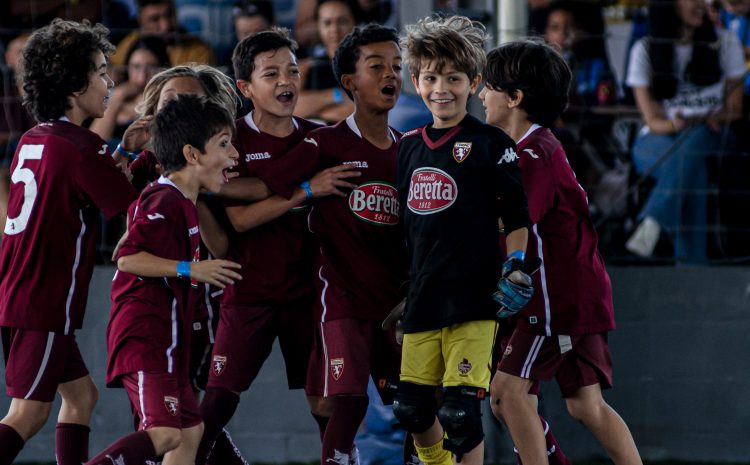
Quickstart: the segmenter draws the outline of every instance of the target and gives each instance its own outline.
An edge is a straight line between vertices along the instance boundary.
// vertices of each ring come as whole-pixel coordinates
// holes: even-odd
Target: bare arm
[[[176,270],[178,261],[165,259],[146,252],[140,252],[136,254],[120,257],[117,264],[120,271],[144,277],[178,277]],[[206,260],[190,263],[190,276],[200,282],[209,283],[221,288],[243,278],[232,269],[241,269],[240,264],[225,260]]]
[[[333,88],[328,89],[314,90],[301,90],[294,114],[300,117],[307,118],[317,116],[322,117],[324,113],[335,110],[336,112],[329,115],[335,118],[324,118],[330,121],[338,121],[346,117],[354,111],[354,105],[346,96],[341,103],[336,103]]]
[[[254,202],[266,199],[272,195],[270,189],[259,178],[246,177],[230,179],[229,183],[222,186],[221,190],[217,195],[226,198],[243,201]]]
[[[686,121],[678,116],[672,120],[668,119],[661,104],[651,96],[650,92],[647,87],[634,87],[633,90],[636,103],[645,123],[653,134],[669,134],[677,132],[685,127]]]
[[[713,113],[708,117],[706,122],[709,128],[715,132],[719,132],[722,125],[730,123],[740,118],[742,114],[743,98],[743,79],[726,79],[725,84],[725,100],[723,106],[717,111]]]
[[[196,206],[198,211],[201,237],[204,243],[213,257],[220,258],[224,258],[228,250],[229,243],[228,236],[204,201],[198,201]]]
[[[521,251],[525,253],[528,241],[528,228],[521,228],[513,231],[506,236],[506,244],[507,254],[509,255],[516,251]]]

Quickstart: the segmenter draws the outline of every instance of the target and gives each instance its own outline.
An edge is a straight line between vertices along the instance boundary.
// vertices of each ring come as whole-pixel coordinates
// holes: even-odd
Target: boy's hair
[[[242,80],[249,81],[252,73],[255,68],[255,57],[262,53],[287,48],[296,53],[297,47],[297,43],[290,38],[289,29],[281,27],[273,27],[272,29],[255,33],[248,36],[238,43],[233,52],[232,59],[233,66],[236,78]]]
[[[24,93],[23,103],[35,119],[40,122],[60,118],[71,106],[67,99],[75,92],[85,92],[88,87],[90,73],[97,71],[93,55],[97,51],[101,51],[106,58],[116,49],[107,39],[109,30],[101,24],[91,25],[86,19],[81,23],[56,18],[47,26],[40,29],[32,34],[24,49],[22,56],[22,78]]]
[[[448,63],[452,63],[457,71],[465,72],[471,81],[481,73],[486,61],[484,47],[486,41],[489,37],[484,26],[478,22],[474,22],[463,16],[452,16],[445,18],[434,17],[422,18],[416,24],[406,25],[406,35],[401,41],[401,45],[405,51],[405,61],[408,65],[412,74],[418,77],[422,66],[434,61],[436,65],[436,71],[441,72]]]
[[[517,90],[523,91],[524,97],[519,107],[526,112],[529,121],[549,128],[558,116],[566,109],[568,102],[568,94],[572,76],[571,71],[563,57],[555,49],[539,40],[525,39],[504,44],[491,51],[488,55],[484,78],[487,86],[493,90],[505,92],[514,97]]]
[[[371,23],[361,27],[355,27],[342,41],[337,48],[332,63],[334,73],[339,86],[345,91],[349,98],[353,100],[351,92],[343,87],[342,82],[342,76],[345,74],[354,74],[356,71],[356,64],[360,56],[360,47],[374,43],[392,41],[399,47],[399,39],[396,30],[375,23]]]
[[[183,154],[183,148],[187,143],[198,149],[201,153],[205,153],[206,144],[214,135],[227,128],[232,132],[234,128],[234,121],[232,117],[225,109],[204,97],[193,95],[181,95],[169,102],[156,115],[150,127],[151,135],[150,143],[157,159],[166,173],[178,171],[184,167],[187,162]]]
[[[179,77],[192,77],[199,82],[209,100],[223,107],[234,117],[241,106],[241,102],[235,90],[234,82],[227,76],[217,69],[207,65],[190,64],[172,67],[153,76],[146,86],[143,93],[143,99],[136,109],[141,116],[151,116],[155,114],[162,89],[169,80]]]

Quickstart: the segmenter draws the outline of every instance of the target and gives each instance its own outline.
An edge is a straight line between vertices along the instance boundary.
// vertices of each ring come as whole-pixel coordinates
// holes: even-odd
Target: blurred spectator
[[[721,24],[726,28],[736,34],[743,48],[746,66],[746,69],[750,69],[750,0],[721,0],[722,9],[720,15]],[[746,95],[750,95],[750,75],[745,77],[744,88]],[[749,108],[745,108],[746,113]]]
[[[301,47],[313,47],[318,41],[323,39],[319,32],[319,27],[317,17],[317,8],[321,2],[317,0],[299,0],[297,4],[297,14],[294,29],[295,39]],[[356,15],[359,23],[375,22],[384,26],[396,28],[398,24],[398,12],[396,0],[356,0],[356,6],[351,7],[357,10]]]
[[[27,30],[43,27],[56,18],[80,21],[87,19],[93,23],[101,21],[102,15],[103,1],[99,0],[4,0],[0,2],[0,29],[10,29],[18,31]]]
[[[246,37],[254,33],[268,30],[275,25],[275,16],[272,2],[268,0],[240,0],[235,5],[232,13],[237,43]]]
[[[108,105],[103,117],[95,120],[90,124],[90,129],[112,145],[116,144],[130,124],[138,118],[136,108],[141,102],[144,88],[153,75],[170,65],[166,47],[161,37],[143,35],[132,45],[126,56],[126,70],[125,81],[115,87],[110,96]]]
[[[294,114],[304,118],[316,117],[328,122],[336,122],[346,117],[354,111],[353,103],[348,99],[340,88],[332,68],[332,59],[339,44],[343,39],[360,21],[362,13],[356,0],[319,0],[315,15],[322,47],[317,56],[300,61],[300,67],[302,86],[297,106]]]
[[[526,0],[529,10],[527,28],[529,34],[534,35],[544,35],[548,21],[549,8],[553,0]]]
[[[192,62],[208,64],[214,64],[214,57],[211,47],[199,38],[186,33],[177,23],[173,0],[138,0],[138,11],[137,18],[139,26],[139,30],[131,32],[117,45],[117,49],[110,59],[110,64],[117,67],[123,67],[126,62],[126,55],[135,41],[142,35],[153,35],[161,37],[167,45],[167,49],[171,66]]]
[[[707,15],[705,0],[662,0],[649,5],[648,37],[637,41],[630,53],[630,62],[626,83],[633,88],[634,95],[645,124],[633,147],[633,159],[637,172],[655,177],[656,183],[638,217],[640,223],[626,244],[628,250],[640,256],[651,256],[662,231],[667,232],[673,241],[675,260],[700,264],[707,260],[707,157],[725,150],[732,136],[726,125],[740,116],[742,103],[742,79],[745,69],[742,48],[735,34],[725,30],[716,30]]]

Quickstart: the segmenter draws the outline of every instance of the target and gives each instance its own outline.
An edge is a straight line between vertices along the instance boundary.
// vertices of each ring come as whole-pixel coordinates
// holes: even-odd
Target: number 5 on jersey
[[[20,212],[18,216],[13,218],[8,217],[6,223],[4,233],[7,235],[13,235],[21,233],[25,230],[35,201],[37,196],[37,184],[35,178],[35,174],[31,169],[23,167],[25,160],[40,160],[42,156],[44,145],[23,145],[20,149],[18,156],[18,162],[11,176],[11,180],[14,184],[20,182],[24,184],[24,196]]]

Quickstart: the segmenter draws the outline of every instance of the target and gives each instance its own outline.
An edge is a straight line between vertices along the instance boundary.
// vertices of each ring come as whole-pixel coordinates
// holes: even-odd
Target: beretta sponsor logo
[[[365,221],[376,224],[383,225],[395,225],[398,223],[399,207],[399,202],[396,188],[390,184],[376,181],[360,185],[349,194],[349,205],[350,209],[356,216]]]
[[[417,214],[423,215],[435,213],[448,208],[455,203],[458,193],[457,185],[451,176],[447,173],[439,169],[431,167],[424,167],[416,170],[412,173],[407,202],[408,209]]]

